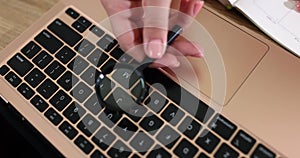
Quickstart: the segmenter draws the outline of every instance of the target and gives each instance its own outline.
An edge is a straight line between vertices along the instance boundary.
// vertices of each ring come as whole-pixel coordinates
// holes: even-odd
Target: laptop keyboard
[[[120,62],[132,63],[136,61],[121,51],[115,39],[72,8],[68,8],[61,16],[56,19],[40,32],[18,52],[8,60],[7,65],[3,65],[0,70],[1,74],[9,84],[13,87],[43,115],[59,130],[83,152],[89,157],[179,157],[195,157],[204,158],[208,157],[227,158],[245,157],[260,158],[271,158],[276,157],[275,152],[268,149],[265,145],[222,115],[217,113],[207,105],[174,82],[157,69],[145,69],[145,76],[149,90],[148,95],[141,106],[132,107],[131,111],[123,114],[111,111],[100,105],[94,92],[95,79],[105,65]],[[90,33],[99,39],[95,42],[84,38],[86,33]],[[166,93],[161,92],[158,88],[151,86],[156,83],[161,83],[165,88]],[[119,80],[113,77],[103,82],[113,85]],[[194,102],[198,104],[198,108],[191,108],[188,102]],[[73,22],[69,24],[63,21],[66,17]],[[135,87],[133,87],[130,95],[135,96]],[[110,91],[104,93],[109,96]],[[116,87],[115,91],[120,90]]]

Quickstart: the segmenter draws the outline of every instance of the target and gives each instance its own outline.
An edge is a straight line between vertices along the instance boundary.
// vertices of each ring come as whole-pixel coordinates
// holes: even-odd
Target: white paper
[[[230,5],[235,6],[235,3],[239,0],[227,0],[232,4]]]
[[[300,12],[297,12],[295,6],[295,1],[291,0],[274,0],[270,1],[266,0],[238,0],[234,5],[240,10],[255,24],[263,31],[273,39],[281,45],[293,53],[300,57]]]

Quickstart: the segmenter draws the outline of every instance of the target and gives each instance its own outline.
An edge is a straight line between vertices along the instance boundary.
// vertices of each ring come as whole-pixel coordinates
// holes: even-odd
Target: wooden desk
[[[58,0],[1,0],[0,11],[0,51],[9,43],[16,38],[28,27],[44,13],[55,4]],[[206,0],[204,5],[214,8],[218,12],[225,15],[234,21],[262,34],[264,34],[255,26],[238,11],[234,9],[229,11],[224,8],[217,0]]]

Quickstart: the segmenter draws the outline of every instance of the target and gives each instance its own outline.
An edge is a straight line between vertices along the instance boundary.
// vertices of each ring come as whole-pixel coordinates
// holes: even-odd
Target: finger
[[[141,42],[141,35],[137,28],[139,28],[138,27],[135,22],[137,19],[141,19],[142,14],[138,13],[142,10],[142,8],[138,9],[131,9],[136,7],[141,6],[141,0],[137,1],[123,0],[122,1],[116,0],[101,0],[102,3],[109,16],[109,21],[111,24],[112,30],[119,43],[121,48],[125,51],[126,51],[130,49],[136,45],[137,43]]]
[[[152,64],[148,67],[157,68],[164,67],[175,68],[180,66],[180,62],[178,60],[176,56],[170,53],[166,53],[162,58],[158,59]]]
[[[164,54],[167,40],[169,13],[170,8],[171,0],[143,0],[144,12],[145,12],[144,23],[143,37],[143,41],[145,44],[145,48],[144,48],[147,55],[151,58],[157,58],[155,59],[161,58]]]
[[[176,55],[181,55],[188,56],[199,57],[199,58],[204,56],[204,50],[198,43],[189,41],[187,39],[180,37],[182,38],[177,39],[172,45],[172,49],[174,50],[175,49],[177,51],[173,51],[171,50],[167,52],[169,52]]]
[[[182,0],[180,6],[179,10],[184,13],[192,17],[193,17],[197,16],[204,4],[204,1],[200,0]]]
[[[196,17],[202,8],[204,4],[204,1],[198,0],[182,0],[180,4],[179,10],[173,10],[170,16],[170,25],[180,25],[183,29],[188,28],[190,24],[194,21],[194,17]]]

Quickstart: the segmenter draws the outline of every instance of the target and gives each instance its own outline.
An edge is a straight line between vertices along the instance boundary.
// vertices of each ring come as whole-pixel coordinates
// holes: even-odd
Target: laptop
[[[297,147],[300,141],[298,121],[300,121],[299,109],[300,85],[300,65],[299,58],[263,36],[223,16],[206,5],[196,19],[201,25],[201,29],[207,31],[205,38],[193,35],[194,26],[185,34],[194,40],[201,39],[205,50],[205,57],[201,59],[189,58],[181,59],[189,61],[176,70],[150,68],[145,70],[145,76],[149,90],[147,96],[140,106],[132,108],[132,113],[116,113],[100,105],[94,91],[94,77],[105,65],[120,62],[136,63],[132,57],[122,54],[112,33],[104,27],[97,24],[107,18],[106,14],[99,0],[80,1],[76,0],[61,0],[56,4],[22,34],[3,49],[0,54],[0,96],[13,109],[22,116],[59,152],[62,157],[215,157],[226,158],[243,157],[262,158],[285,157],[298,157]],[[192,75],[187,71],[187,67],[194,71]]]

